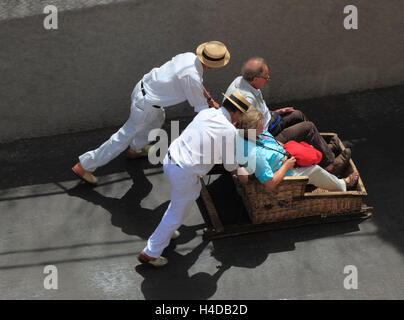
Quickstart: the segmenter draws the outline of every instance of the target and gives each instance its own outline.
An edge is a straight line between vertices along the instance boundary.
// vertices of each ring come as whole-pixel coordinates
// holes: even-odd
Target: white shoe
[[[165,257],[161,256],[157,258],[158,259],[148,261],[148,264],[150,264],[154,266],[155,267],[160,267],[165,266],[168,262],[168,261]]]
[[[176,239],[180,236],[180,232],[177,230],[175,230],[171,237],[172,240]]]
[[[142,251],[138,256],[138,260],[142,263],[147,264],[149,264],[155,267],[161,267],[167,264],[168,262],[168,260],[164,257],[161,256],[157,258],[152,258],[148,256]]]
[[[93,185],[96,185],[98,181],[98,180],[91,172],[84,170],[80,163],[81,162],[77,162],[72,168],[73,172],[80,178],[84,181]]]

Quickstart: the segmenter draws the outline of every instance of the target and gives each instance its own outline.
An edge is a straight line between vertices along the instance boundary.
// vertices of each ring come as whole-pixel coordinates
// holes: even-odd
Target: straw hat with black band
[[[206,42],[198,46],[196,50],[196,54],[201,62],[205,65],[211,68],[219,68],[225,66],[229,62],[230,58],[230,54],[228,50],[225,45],[221,42],[217,41],[209,41],[211,42]]]
[[[222,104],[224,107],[225,105],[230,103],[234,106],[238,108],[242,113],[246,113],[250,107],[251,105],[238,90],[236,90],[229,96],[225,95],[227,94],[222,93],[225,98],[226,98]]]

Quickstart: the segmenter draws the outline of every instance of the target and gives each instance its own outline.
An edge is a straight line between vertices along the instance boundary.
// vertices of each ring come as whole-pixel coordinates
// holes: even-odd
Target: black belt
[[[143,82],[141,80],[141,89],[143,96],[146,96],[146,93],[143,86]],[[155,105],[151,105],[155,108],[160,108],[162,107]]]
[[[170,152],[169,150],[167,154],[168,156],[168,157],[171,161],[173,163],[179,167],[180,167],[176,162],[171,156]]]

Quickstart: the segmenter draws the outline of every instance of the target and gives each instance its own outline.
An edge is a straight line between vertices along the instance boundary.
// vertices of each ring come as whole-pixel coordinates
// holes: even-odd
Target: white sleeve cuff
[[[197,113],[205,109],[209,108],[210,107],[206,104],[207,105],[203,105],[194,107],[195,112],[197,112]]]
[[[238,168],[238,164],[237,163],[233,164],[228,164],[224,163],[223,165],[226,171],[231,172],[237,169]]]

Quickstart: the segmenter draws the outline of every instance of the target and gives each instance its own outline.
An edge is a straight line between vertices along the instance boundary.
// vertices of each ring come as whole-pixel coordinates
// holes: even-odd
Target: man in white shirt
[[[148,135],[151,130],[162,126],[165,120],[165,113],[164,108],[186,101],[198,112],[211,106],[216,108],[220,107],[210,96],[203,85],[203,71],[223,67],[229,62],[230,54],[225,45],[218,41],[211,41],[199,45],[195,54],[190,52],[177,55],[160,67],[153,69],[138,82],[131,95],[131,110],[129,118],[124,125],[97,149],[85,153],[79,157],[79,161],[72,169],[75,174],[86,182],[93,184],[97,184],[97,179],[92,173],[99,167],[111,161],[129,146],[127,154],[128,158],[138,158],[147,155],[150,148],[148,144]]]
[[[340,154],[336,157],[330,147],[322,137],[313,123],[307,119],[303,112],[296,110],[292,107],[281,108],[274,111],[270,111],[267,106],[263,97],[261,90],[269,79],[269,69],[264,59],[259,57],[255,57],[248,60],[244,65],[242,69],[242,76],[237,77],[230,85],[227,90],[226,95],[238,89],[251,104],[254,107],[264,115],[264,130],[268,131],[280,142],[285,143],[290,140],[294,140],[299,142],[304,141],[312,145],[322,153],[322,159],[319,165],[331,173],[337,175],[343,171],[349,161],[351,152],[348,147]]]
[[[218,109],[213,108],[199,112],[178,138],[172,142],[164,160],[164,172],[171,184],[171,201],[159,225],[149,239],[145,248],[138,256],[140,262],[150,264],[157,267],[164,266],[168,260],[160,255],[168,245],[171,238],[179,236],[178,228],[190,210],[193,203],[199,196],[201,190],[200,177],[208,173],[216,163],[223,163],[226,171],[236,171],[240,181],[245,182],[249,178],[246,170],[239,167],[235,159],[235,141],[237,133],[235,125],[238,121],[249,108],[249,104],[239,92],[235,92],[225,99],[222,106]]]

